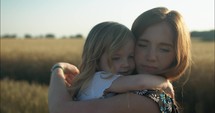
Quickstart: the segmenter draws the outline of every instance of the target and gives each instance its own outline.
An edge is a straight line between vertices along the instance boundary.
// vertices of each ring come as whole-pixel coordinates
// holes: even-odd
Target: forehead
[[[173,33],[171,29],[167,23],[163,22],[162,23],[156,24],[149,27],[145,30],[141,37],[139,37],[140,42],[141,41],[143,40],[157,43],[164,43],[171,44],[172,46],[173,42]]]

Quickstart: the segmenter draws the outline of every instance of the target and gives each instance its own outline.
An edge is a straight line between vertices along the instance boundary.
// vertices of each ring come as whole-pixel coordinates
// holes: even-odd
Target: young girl
[[[130,77],[126,75],[131,75],[134,70],[135,66],[134,61],[134,54],[135,38],[132,33],[128,28],[121,24],[114,22],[103,22],[93,27],[88,36],[84,45],[82,56],[82,61],[80,67],[80,74],[74,78],[73,85],[67,89],[70,91],[71,96],[75,98],[75,100],[85,100],[101,98],[103,97],[104,91],[109,92],[121,93],[133,90],[137,90],[157,88],[167,88],[167,81],[165,78],[158,76],[143,74]]]

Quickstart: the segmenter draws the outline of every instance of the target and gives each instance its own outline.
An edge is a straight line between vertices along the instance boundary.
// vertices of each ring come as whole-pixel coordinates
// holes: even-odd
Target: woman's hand
[[[77,67],[74,65],[67,63],[63,62],[60,62],[56,64],[52,67],[52,73],[56,73],[57,72],[53,70],[58,69],[62,71],[57,73],[57,74],[60,78],[64,79],[64,83],[65,82],[67,86],[71,86],[72,80],[73,82],[74,77],[80,73]]]

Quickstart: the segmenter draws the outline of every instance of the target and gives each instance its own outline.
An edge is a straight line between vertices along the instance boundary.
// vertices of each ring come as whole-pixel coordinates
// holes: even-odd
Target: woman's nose
[[[156,60],[156,49],[150,48],[148,51],[147,55],[145,56],[147,56],[147,60],[151,62],[157,61]]]

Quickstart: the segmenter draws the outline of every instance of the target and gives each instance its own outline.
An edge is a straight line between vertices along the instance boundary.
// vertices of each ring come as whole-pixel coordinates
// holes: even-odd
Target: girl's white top
[[[90,82],[89,80],[89,83],[86,88],[80,91],[79,92],[77,96],[78,101],[79,100],[84,100],[95,99],[102,98],[103,96],[103,92],[104,94],[105,89],[109,88],[114,80],[115,80],[122,75],[113,75],[113,74],[102,71],[101,71],[94,73],[94,76]]]

